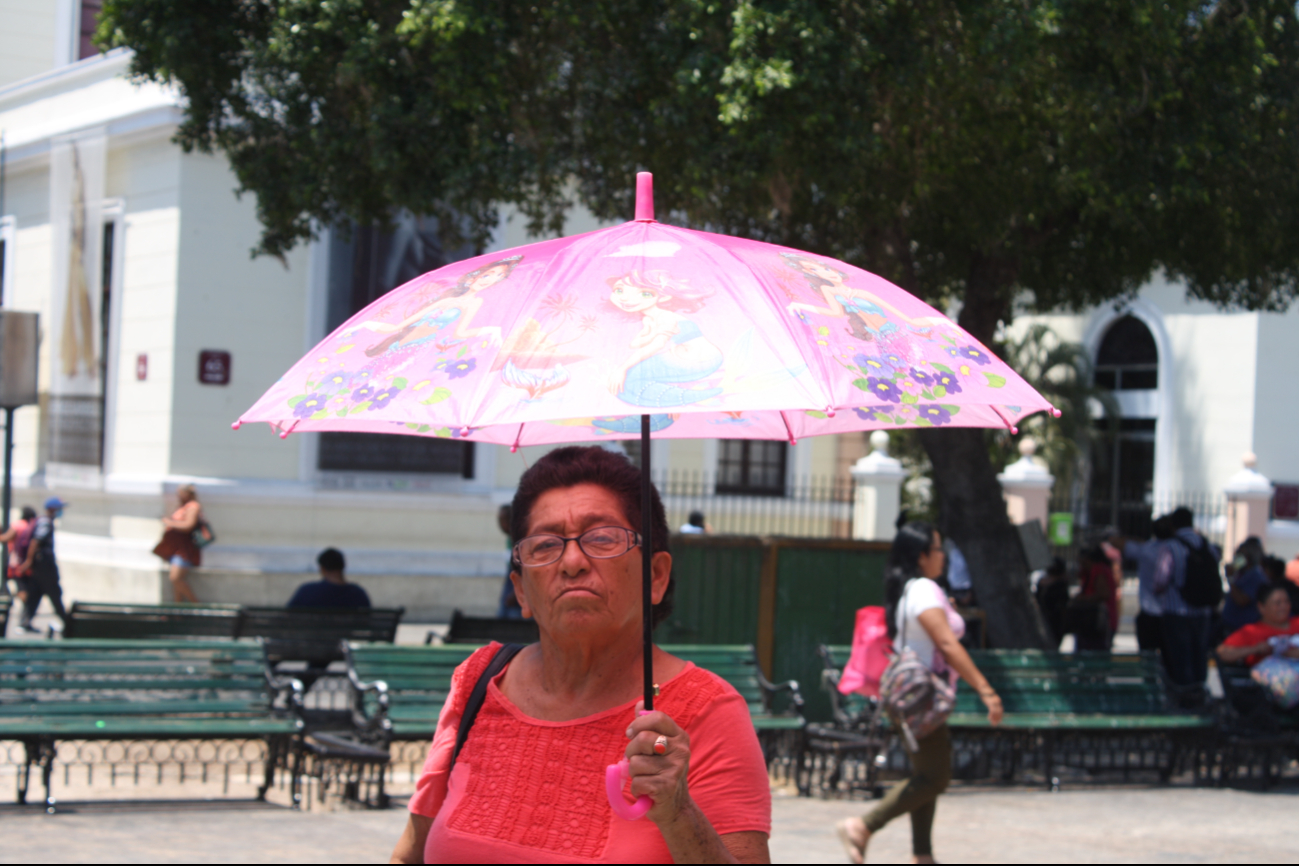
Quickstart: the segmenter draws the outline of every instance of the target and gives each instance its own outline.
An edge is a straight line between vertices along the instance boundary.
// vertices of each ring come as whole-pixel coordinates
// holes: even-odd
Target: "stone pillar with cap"
[[[997,477],[1002,487],[1011,523],[1017,525],[1033,520],[1039,520],[1045,533],[1048,525],[1049,504],[1054,478],[1047,469],[1034,460],[1037,443],[1032,437],[1025,436],[1017,445],[1021,458],[1010,465]]]
[[[1266,542],[1270,504],[1274,489],[1270,480],[1255,470],[1257,459],[1253,452],[1246,452],[1242,457],[1243,468],[1231,476],[1224,488],[1227,498],[1227,518],[1223,553],[1225,561],[1230,561],[1236,547],[1250,536],[1256,536]]]
[[[878,430],[872,433],[869,440],[873,450],[854,464],[851,471],[855,487],[852,529],[852,538],[863,540],[892,540],[896,532],[895,524],[900,512],[901,486],[907,475],[900,462],[888,454],[889,437],[887,432]]]

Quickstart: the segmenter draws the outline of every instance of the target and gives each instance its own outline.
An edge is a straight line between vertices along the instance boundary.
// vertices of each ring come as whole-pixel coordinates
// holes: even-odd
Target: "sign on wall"
[[[198,379],[201,384],[216,385],[229,385],[231,372],[231,355],[229,351],[213,350],[202,350],[199,355]]]

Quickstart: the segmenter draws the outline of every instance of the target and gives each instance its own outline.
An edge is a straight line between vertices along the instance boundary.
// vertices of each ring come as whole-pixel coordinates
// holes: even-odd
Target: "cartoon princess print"
[[[631,353],[610,371],[607,382],[610,391],[623,401],[637,406],[663,408],[692,404],[718,395],[724,390],[719,387],[689,387],[717,372],[725,359],[721,350],[704,336],[699,326],[687,316],[701,309],[713,291],[694,287],[664,271],[653,270],[642,273],[635,271],[607,280],[611,287],[610,302],[622,312],[641,315],[641,329],[631,342]]]
[[[444,330],[454,324],[453,339],[447,341],[448,345],[483,336],[498,344],[502,341],[500,327],[494,326],[470,327],[470,323],[483,304],[481,293],[508,278],[523,256],[512,256],[491,263],[467,273],[435,300],[399,323],[393,324],[373,320],[359,323],[352,331],[362,328],[379,333],[390,333],[389,337],[367,348],[364,353],[370,357],[406,350],[438,339]]]
[[[849,287],[844,273],[810,257],[794,253],[780,253],[787,265],[803,274],[810,286],[821,293],[827,306],[798,302],[790,303],[787,308],[793,314],[801,310],[841,318],[848,318],[848,332],[856,339],[868,342],[879,341],[900,331],[898,319],[914,334],[926,337],[934,325],[949,324],[944,317],[928,316],[912,319],[885,301],[865,290]]]

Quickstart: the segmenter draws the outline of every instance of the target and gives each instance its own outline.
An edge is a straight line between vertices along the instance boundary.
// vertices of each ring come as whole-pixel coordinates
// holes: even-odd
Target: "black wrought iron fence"
[[[710,531],[718,534],[791,536],[815,538],[851,538],[853,487],[851,479],[810,476],[786,483],[781,495],[732,493],[718,493],[716,473],[674,470],[663,474],[655,473],[655,482],[663,499],[670,527],[675,531],[685,524],[693,511],[703,512]]]
[[[1143,500],[1097,503],[1086,497],[1059,490],[1052,498],[1050,506],[1051,513],[1067,513],[1073,516],[1072,544],[1052,546],[1053,553],[1072,563],[1081,547],[1095,544],[1115,534],[1144,539],[1151,535],[1154,520],[1182,506],[1192,511],[1195,528],[1213,543],[1220,546],[1224,541],[1227,517],[1227,502],[1224,494],[1199,491],[1164,491]]]

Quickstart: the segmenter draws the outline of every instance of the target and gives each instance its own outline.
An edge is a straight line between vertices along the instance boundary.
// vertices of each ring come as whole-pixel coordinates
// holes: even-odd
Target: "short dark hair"
[[[1172,538],[1174,534],[1174,530],[1171,518],[1168,514],[1155,519],[1152,525],[1152,533],[1155,538],[1161,540],[1167,540]]]
[[[519,541],[527,536],[531,512],[538,498],[550,490],[585,484],[593,484],[604,488],[616,497],[628,522],[639,532],[641,528],[641,471],[623,455],[597,446],[568,446],[553,450],[540,459],[521,476],[512,505],[512,538]],[[651,485],[652,507],[651,519],[652,531],[651,552],[669,552],[669,531],[664,508],[657,490]],[[652,607],[652,624],[657,627],[672,612],[676,578],[670,575],[667,589],[661,601]]]
[[[1285,593],[1289,596],[1289,590],[1287,586],[1284,582],[1270,581],[1261,586],[1255,594],[1255,600],[1257,604],[1262,605],[1266,603],[1271,597],[1275,593],[1279,591]]]
[[[318,565],[323,571],[340,572],[345,569],[345,558],[341,551],[335,548],[331,547],[322,551],[317,558]]]
[[[38,515],[36,510],[30,506],[23,506],[21,512],[21,519],[28,520],[35,520]]]
[[[687,520],[688,524],[696,527],[703,528],[705,525],[706,520],[703,511],[695,510],[690,512]]]
[[[1180,506],[1168,515],[1171,524],[1174,531],[1185,528],[1194,528],[1194,514],[1190,509],[1184,506]]]

